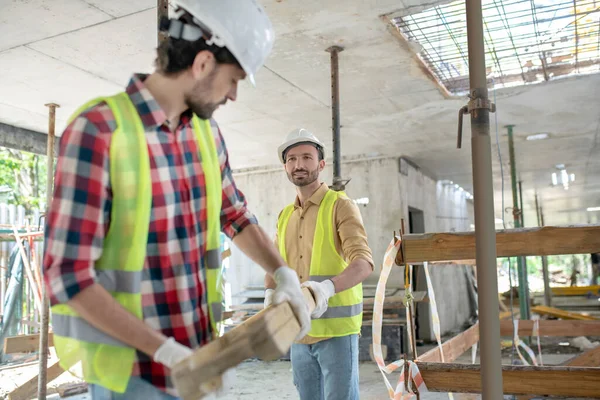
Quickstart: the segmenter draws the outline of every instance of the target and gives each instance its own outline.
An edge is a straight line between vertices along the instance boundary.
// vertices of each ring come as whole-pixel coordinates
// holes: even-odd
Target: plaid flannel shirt
[[[211,330],[207,306],[207,292],[204,273],[207,238],[206,194],[205,181],[189,112],[183,114],[175,133],[168,128],[166,115],[144,85],[145,75],[134,75],[126,89],[143,122],[149,151],[152,187],[152,206],[146,255],[141,290],[145,323],[191,348],[202,346],[210,340]],[[66,302],[96,281],[94,263],[101,256],[104,238],[110,223],[111,209],[111,192],[108,161],[111,135],[116,128],[114,116],[106,104],[102,103],[85,111],[70,123],[61,138],[55,177],[54,199],[51,205],[46,228],[46,249],[44,260],[45,280],[52,305]],[[228,160],[228,155],[223,138],[215,122],[211,121],[222,172],[222,203],[221,218],[222,230],[230,239],[247,226],[256,222],[255,217],[247,210],[244,195],[236,188]],[[139,351],[132,375],[138,376],[170,394],[175,394],[168,369]]]

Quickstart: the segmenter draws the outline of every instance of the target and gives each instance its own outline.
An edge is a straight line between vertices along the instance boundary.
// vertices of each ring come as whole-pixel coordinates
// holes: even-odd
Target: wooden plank
[[[6,337],[4,341],[4,353],[9,354],[26,352],[39,351],[39,334],[32,334],[30,335],[22,335],[10,337]],[[48,345],[49,347],[53,346],[53,334],[49,332],[48,341]]]
[[[444,355],[444,362],[451,362],[455,360],[479,341],[479,322],[478,322],[466,330],[450,339],[442,344]],[[442,362],[441,355],[439,347],[435,347],[417,358],[418,361],[423,362]],[[511,317],[510,312],[499,313],[500,320]],[[518,317],[518,312],[516,312],[514,316]]]
[[[479,324],[478,322],[458,335],[447,341],[442,344],[445,362],[451,362],[455,360],[459,357],[466,351],[479,341]],[[441,354],[438,346],[417,357],[417,361],[424,362],[442,362]]]
[[[85,381],[80,383],[67,383],[62,385],[58,387],[58,392],[60,397],[63,398],[85,393],[88,392],[88,385]]]
[[[8,400],[24,400],[28,399],[35,394],[38,386],[38,376],[37,374],[25,383],[12,391],[8,395]],[[47,382],[50,382],[60,376],[64,371],[57,360],[53,364],[48,367],[46,377],[47,375]]]
[[[592,316],[586,315],[579,313],[571,312],[552,307],[543,306],[535,306],[531,308],[531,311],[540,315],[548,315],[567,320],[589,320],[591,321],[599,319]]]
[[[600,346],[595,348],[578,355],[563,363],[561,363],[562,366],[581,367],[600,367]],[[518,397],[519,400],[531,400],[537,397],[535,396],[527,395],[523,395]]]
[[[588,350],[581,354],[571,359],[564,363],[565,366],[580,367],[600,367],[600,346],[595,347],[595,348]]]
[[[503,394],[526,394],[573,397],[596,398],[600,392],[600,368],[565,367],[515,366],[502,366]],[[418,366],[428,390],[442,392],[481,393],[481,376],[480,365],[439,363],[429,363],[417,362]]]
[[[585,225],[579,226],[525,228],[496,231],[496,245],[497,257],[545,255],[588,254],[600,251],[600,225]],[[443,261],[475,259],[475,232],[452,232],[448,233],[410,234],[403,235],[407,262],[410,263],[418,263],[426,261]],[[400,251],[395,261],[399,265],[405,265]]]
[[[172,378],[180,396],[185,400],[199,399],[220,387],[222,383],[221,378],[224,373],[247,359],[256,356],[264,360],[274,360],[287,353],[293,342],[300,331],[300,326],[289,304],[285,303],[271,306],[261,311],[224,335],[195,351],[192,355],[172,368]],[[310,311],[314,310],[315,305],[313,296],[309,289],[304,288],[303,292]]]
[[[389,296],[385,297],[383,308],[386,309],[396,309],[405,307],[403,303],[404,295],[397,295],[395,296]],[[248,304],[230,305],[231,310],[236,311],[261,311],[264,307],[264,303],[246,303]],[[428,302],[427,291],[417,291],[413,292],[414,302]],[[364,310],[372,310],[374,306],[374,297],[363,298],[363,306]]]
[[[598,335],[600,332],[600,321],[557,320],[539,320],[539,332],[540,336],[546,336],[550,337],[554,336],[573,337]],[[519,336],[533,336],[533,332],[534,320],[518,320],[518,332]],[[512,320],[504,320],[500,322],[501,336],[513,336],[513,327]]]
[[[571,310],[580,312],[587,311],[600,311],[600,301],[598,301],[598,298],[593,298],[585,296],[574,296],[554,296],[552,300],[552,307],[567,310]],[[535,296],[533,305],[544,305],[542,298]]]
[[[596,294],[596,295],[600,294],[600,285],[596,285],[592,286],[585,286],[563,287],[552,287],[551,290],[553,296],[584,296],[589,293]]]

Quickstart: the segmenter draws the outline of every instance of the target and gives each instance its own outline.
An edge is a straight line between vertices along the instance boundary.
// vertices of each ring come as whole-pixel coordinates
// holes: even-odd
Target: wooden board
[[[599,319],[592,316],[586,315],[579,313],[571,312],[552,307],[542,306],[535,306],[531,307],[531,311],[537,314],[542,315],[548,315],[567,320],[589,320],[591,321]]]
[[[496,249],[498,257],[519,256],[578,254],[588,254],[600,251],[600,225],[585,225],[581,226],[525,228],[496,231]],[[443,261],[475,259],[475,232],[464,232],[452,233],[403,234],[407,263],[418,263],[426,261]],[[401,252],[397,253],[396,264],[404,265]]]
[[[195,351],[192,355],[172,368],[172,378],[180,396],[185,400],[194,400],[202,398],[220,387],[222,383],[221,378],[224,373],[247,359],[256,356],[264,360],[274,360],[287,353],[293,342],[300,331],[300,326],[288,302],[268,307],[217,339]],[[314,310],[315,305],[312,293],[305,287],[303,293],[310,310]]]
[[[552,287],[551,290],[553,296],[584,296],[589,293],[596,294],[596,295],[600,294],[600,285],[593,286],[585,286],[563,287]]]
[[[527,394],[555,396],[596,398],[600,392],[600,368],[561,367],[511,366],[504,365],[502,369],[503,389],[503,394]],[[439,363],[429,363],[417,362],[425,383],[429,391],[446,392],[473,393],[481,393],[481,376],[480,365]]]
[[[600,367],[600,346],[595,347],[595,348],[588,350],[581,354],[571,359],[564,363],[565,366],[582,367]]]
[[[478,322],[463,332],[450,339],[442,344],[444,356],[444,362],[451,362],[455,360],[479,341],[479,322]],[[417,361],[424,362],[442,362],[442,360],[439,347],[436,347],[421,355],[417,359]]]
[[[8,400],[24,400],[29,398],[36,393],[38,385],[38,376],[37,374],[25,383],[14,390],[8,394]],[[48,366],[46,375],[48,383],[54,380],[64,372],[66,372],[63,369],[56,360],[52,365]]]
[[[27,352],[38,351],[39,347],[39,334],[32,334],[30,335],[23,335],[8,337],[5,338],[4,343],[4,353],[9,354]],[[49,347],[53,346],[53,334],[49,332],[48,337],[48,345]]]
[[[444,362],[448,363],[455,360],[479,341],[479,321],[466,330],[443,343],[442,346],[444,354]],[[435,347],[417,358],[418,361],[423,362],[442,362],[441,355],[439,347]],[[502,325],[504,318],[510,318],[511,315],[509,311],[508,313],[500,313],[499,315]],[[518,317],[518,312],[516,312],[514,317]]]
[[[562,366],[581,367],[600,367],[600,346],[597,347],[576,356],[565,362],[561,363]],[[520,400],[531,400],[537,397],[536,396],[526,395],[522,395],[517,398]]]
[[[567,337],[600,335],[600,321],[557,320],[539,320],[539,332],[540,336],[560,336]],[[533,331],[534,321],[530,320],[518,320],[518,332],[519,336],[529,336],[533,335]],[[503,320],[500,323],[501,336],[513,337],[513,329],[512,320]]]
[[[67,383],[62,385],[58,387],[58,392],[60,397],[63,398],[72,396],[88,392],[88,385],[85,381],[81,383]]]
[[[386,309],[390,309],[405,308],[404,304],[402,302],[405,296],[401,295],[394,295],[385,297],[383,308]],[[247,304],[232,305],[230,308],[235,311],[261,311],[264,307],[264,303],[249,303]],[[428,302],[427,292],[425,291],[414,291],[413,296],[415,302]],[[374,306],[374,297],[363,298],[363,310],[372,310]]]

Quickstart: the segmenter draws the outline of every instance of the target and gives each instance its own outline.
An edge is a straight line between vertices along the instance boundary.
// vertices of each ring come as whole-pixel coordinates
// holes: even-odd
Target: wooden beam
[[[551,290],[553,296],[584,296],[589,293],[596,294],[596,295],[600,294],[600,285],[596,285],[592,286],[585,286],[563,287],[552,287]]]
[[[58,387],[58,391],[60,398],[64,398],[88,392],[88,385],[85,381],[80,383],[67,383],[62,385]]]
[[[600,367],[600,346],[597,347],[576,356],[565,362],[561,363],[561,366],[582,367]],[[537,397],[534,395],[523,395],[518,397],[519,400],[531,400]]]
[[[455,360],[479,341],[479,324],[478,322],[458,335],[447,341],[442,344],[444,355],[444,362],[451,362]],[[439,347],[435,347],[417,358],[417,361],[422,362],[442,362],[441,355]]]
[[[455,360],[475,344],[479,341],[479,322],[478,322],[466,330],[450,339],[442,344],[444,355],[444,362],[451,362]],[[442,362],[439,347],[435,347],[417,358],[418,361],[423,362]],[[511,316],[510,312],[501,312],[499,315],[502,325],[504,319],[512,317]],[[518,312],[516,312],[514,317],[518,317]]]
[[[389,296],[385,297],[383,308],[386,309],[392,309],[403,308],[405,307],[403,303],[404,296],[396,295],[398,296]],[[263,303],[251,303],[247,304],[232,305],[230,308],[234,311],[261,311],[264,307]],[[418,291],[413,292],[414,302],[427,302],[428,300],[426,291]],[[363,298],[363,306],[364,310],[372,310],[374,306],[374,298]]]
[[[8,394],[8,400],[25,400],[31,398],[35,393],[37,389],[38,385],[38,375],[36,375],[20,386]],[[59,376],[64,372],[63,368],[60,366],[58,361],[55,361],[52,365],[48,367],[46,377],[47,375],[47,382],[50,382],[55,379]]]
[[[504,394],[526,394],[573,397],[596,398],[600,392],[600,368],[565,367],[511,366],[506,365],[502,367],[503,390]],[[481,393],[481,375],[480,365],[464,364],[432,363],[417,362],[418,366],[428,390],[440,392]]]
[[[600,251],[600,225],[586,225],[582,226],[524,228],[496,231],[496,237],[497,257],[547,255],[580,254],[588,254]],[[461,232],[459,233],[445,233],[411,234],[403,235],[406,255],[407,263],[418,263],[426,261],[441,261],[475,259],[475,232]],[[399,265],[405,265],[400,251],[395,261]]]
[[[588,350],[581,354],[571,359],[564,363],[565,366],[580,367],[600,367],[600,346],[595,347],[595,348]]]
[[[540,306],[535,306],[531,308],[532,313],[533,312],[540,315],[548,315],[567,320],[588,320],[593,321],[599,319],[592,316],[586,315],[579,313],[571,312],[552,307]]]
[[[590,336],[597,335],[600,331],[600,321],[562,320],[539,320],[539,332],[540,336],[546,336],[550,337],[555,336],[569,337],[586,336]],[[533,336],[533,331],[534,321],[530,320],[518,320],[518,332],[519,336]],[[513,336],[513,325],[511,320],[504,320],[500,322],[501,336]]]
[[[6,337],[4,341],[4,353],[8,354],[30,352],[39,350],[39,334],[33,334],[29,335],[22,335],[10,337]],[[49,347],[53,346],[53,334],[49,332],[48,343]]]
[[[249,358],[256,356],[264,360],[274,360],[285,354],[289,349],[300,331],[300,326],[288,302],[271,306],[261,311],[224,335],[195,351],[192,355],[172,368],[172,377],[175,387],[183,400],[195,400],[215,391],[222,385],[222,377],[225,372]],[[310,311],[314,310],[315,305],[312,293],[305,287],[303,292]]]

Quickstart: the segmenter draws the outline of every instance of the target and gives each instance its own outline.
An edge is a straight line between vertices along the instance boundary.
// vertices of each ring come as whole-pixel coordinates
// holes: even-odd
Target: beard
[[[212,90],[214,71],[204,80],[195,84],[191,92],[185,95],[184,100],[187,107],[200,118],[206,120],[210,119],[217,108],[218,107],[225,104],[227,100],[226,98],[219,102],[208,102],[202,99],[210,98],[210,94]]]
[[[294,184],[295,186],[300,187],[306,186],[311,184],[317,180],[319,175],[318,167],[316,170],[310,171],[304,169],[300,169],[294,170],[291,174],[287,172],[287,176],[290,182]]]

